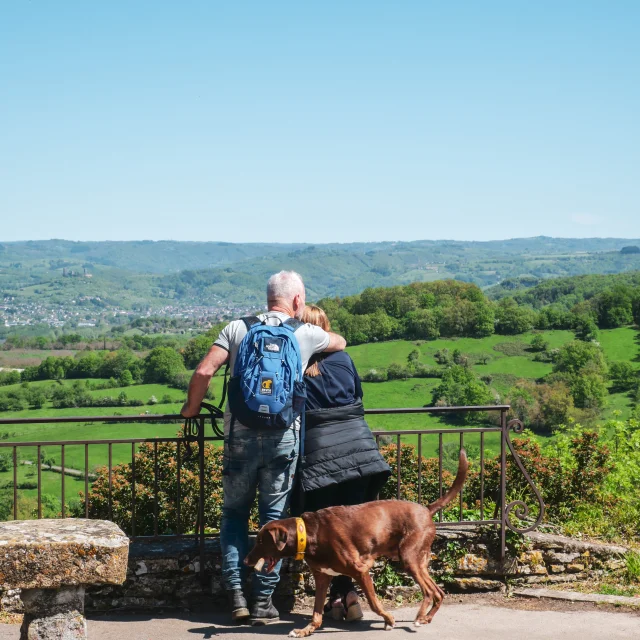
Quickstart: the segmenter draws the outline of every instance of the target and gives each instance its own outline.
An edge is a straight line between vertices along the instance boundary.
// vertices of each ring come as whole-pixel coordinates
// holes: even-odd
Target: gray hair
[[[268,281],[267,286],[267,300],[270,301],[280,300],[288,302],[292,301],[297,294],[304,295],[304,283],[300,274],[294,271],[287,271],[283,270],[271,276]]]

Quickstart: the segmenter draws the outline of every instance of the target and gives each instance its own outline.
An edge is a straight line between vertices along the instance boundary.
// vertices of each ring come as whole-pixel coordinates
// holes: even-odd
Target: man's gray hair
[[[294,271],[287,271],[283,270],[271,276],[268,281],[267,286],[267,300],[270,301],[280,300],[288,302],[292,301],[295,296],[304,294],[304,283],[300,274]]]

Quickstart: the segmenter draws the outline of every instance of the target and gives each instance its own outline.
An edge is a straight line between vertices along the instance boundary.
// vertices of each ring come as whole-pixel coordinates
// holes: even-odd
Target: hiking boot
[[[265,596],[261,595],[256,597],[251,606],[251,624],[254,626],[264,625],[279,621],[279,613],[272,602],[271,596]]]
[[[235,622],[246,622],[251,615],[245,598],[241,589],[236,589],[228,592],[229,605],[231,610],[232,620]]]

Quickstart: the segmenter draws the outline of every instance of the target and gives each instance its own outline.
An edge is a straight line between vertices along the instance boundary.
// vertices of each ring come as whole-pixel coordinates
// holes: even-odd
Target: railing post
[[[203,583],[205,582],[205,492],[205,442],[204,438],[205,426],[205,418],[203,417],[198,419],[199,468],[199,500],[198,509],[199,531],[197,532],[199,540],[200,572],[200,578]]]
[[[506,525],[507,518],[506,511],[506,450],[508,434],[507,431],[507,417],[506,410],[502,409],[500,413],[501,439],[500,470],[500,514],[501,524],[500,528],[501,544],[501,561],[504,562],[506,555]]]

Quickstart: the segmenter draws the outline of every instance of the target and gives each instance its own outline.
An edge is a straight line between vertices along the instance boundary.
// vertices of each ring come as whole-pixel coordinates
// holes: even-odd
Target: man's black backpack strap
[[[296,318],[289,318],[282,324],[290,326],[293,330],[294,332],[304,324],[304,323]]]
[[[227,392],[228,380],[229,368],[229,364],[227,364],[225,369],[223,383],[222,397],[218,408],[224,412],[224,406],[226,398]]]
[[[261,322],[259,318],[254,315],[250,315],[252,316],[246,316],[241,318],[241,319],[244,323],[246,327],[247,331],[249,331],[252,326]]]

